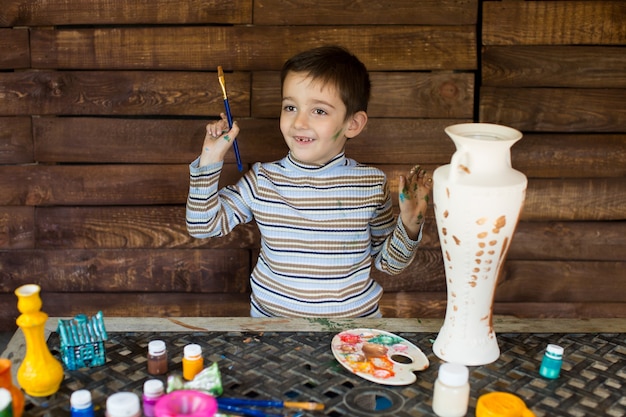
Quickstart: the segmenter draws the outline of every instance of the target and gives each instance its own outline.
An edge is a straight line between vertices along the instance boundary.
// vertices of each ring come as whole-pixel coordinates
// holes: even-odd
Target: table
[[[432,344],[442,323],[439,319],[263,319],[241,318],[104,318],[109,338],[107,342],[107,363],[104,367],[67,371],[61,389],[53,396],[41,399],[28,398],[24,416],[68,417],[69,413],[69,397],[74,390],[85,388],[92,392],[98,415],[102,415],[106,398],[116,391],[131,391],[141,394],[143,382],[148,378],[145,361],[148,341],[157,338],[164,339],[168,346],[170,372],[180,372],[183,346],[190,342],[202,344],[205,363],[217,362],[221,372],[225,396],[281,399],[285,401],[317,401],[326,404],[324,412],[305,412],[303,416],[395,416],[399,417],[433,415],[431,405],[433,386],[441,362],[432,352]],[[494,363],[470,368],[471,397],[469,415],[473,415],[478,396],[490,391],[506,391],[520,395],[537,416],[626,416],[626,319],[517,319],[510,317],[494,317],[494,326],[501,351],[499,359]],[[369,328],[390,331],[413,342],[429,357],[430,368],[418,374],[417,381],[411,385],[394,387],[375,384],[352,374],[337,363],[330,349],[331,338],[339,332],[350,328]],[[566,348],[561,376],[554,381],[539,377],[538,370],[547,343],[556,343]],[[25,344],[22,332],[18,329],[2,356],[12,360],[14,375],[24,355]],[[59,339],[55,331],[58,318],[50,318],[46,325],[46,337],[52,352],[58,356]],[[374,404],[385,404],[386,410],[376,410]]]

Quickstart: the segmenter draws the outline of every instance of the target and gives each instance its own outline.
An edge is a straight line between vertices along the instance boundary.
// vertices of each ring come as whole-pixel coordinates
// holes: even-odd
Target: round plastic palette
[[[353,373],[363,378],[376,383],[387,385],[407,385],[413,383],[417,378],[414,372],[426,370],[429,366],[429,360],[418,347],[404,338],[389,332],[373,329],[350,329],[342,332],[334,336],[331,343],[332,352],[340,364]]]

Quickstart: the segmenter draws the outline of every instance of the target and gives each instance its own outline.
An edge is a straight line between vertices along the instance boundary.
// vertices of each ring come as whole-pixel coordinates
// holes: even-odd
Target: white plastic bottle
[[[132,392],[117,392],[108,397],[106,403],[106,410],[105,417],[141,417],[141,406],[139,396]]]
[[[434,385],[434,389],[432,407],[435,414],[440,417],[461,417],[466,415],[468,409],[470,389],[469,382],[469,371],[467,367],[461,364],[449,363],[444,363],[439,367],[438,377]]]

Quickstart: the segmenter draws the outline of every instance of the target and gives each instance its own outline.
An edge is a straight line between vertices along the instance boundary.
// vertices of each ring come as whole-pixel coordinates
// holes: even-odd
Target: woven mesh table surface
[[[147,374],[147,344],[151,339],[163,339],[168,346],[169,372],[181,372],[182,348],[190,342],[202,345],[206,365],[217,361],[221,373],[225,396],[288,401],[311,401],[325,403],[324,412],[305,412],[303,416],[423,416],[434,415],[431,408],[433,387],[441,361],[432,354],[432,342],[437,335],[430,333],[395,333],[416,344],[428,357],[431,366],[419,374],[416,383],[404,386],[386,386],[367,381],[349,372],[336,361],[330,349],[331,341],[336,332],[212,332],[166,333],[129,332],[110,334],[106,344],[107,362],[105,366],[66,372],[61,388],[55,395],[47,398],[28,398],[24,416],[69,416],[69,397],[74,390],[83,389],[91,390],[97,415],[103,415],[106,398],[115,392],[131,391],[141,395],[143,384],[151,376]],[[514,393],[521,397],[537,416],[626,416],[626,334],[497,334],[501,355],[495,363],[470,368],[471,399],[468,415],[473,416],[477,397],[491,391],[504,391]],[[549,380],[539,377],[538,370],[547,343],[559,344],[565,348],[563,367],[559,379]],[[52,333],[48,341],[51,351],[58,357],[59,341],[57,333]],[[288,416],[296,413],[273,409],[273,413],[283,412]],[[384,404],[385,409],[376,410],[376,404]]]

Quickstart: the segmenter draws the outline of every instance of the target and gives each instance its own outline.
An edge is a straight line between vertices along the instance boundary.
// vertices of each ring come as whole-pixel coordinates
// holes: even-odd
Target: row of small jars
[[[120,392],[109,396],[106,402],[106,417],[136,417],[141,416],[141,408],[139,396],[131,392]],[[161,340],[153,340],[148,343],[147,370],[150,375],[165,375],[168,371],[168,356],[165,342]],[[182,366],[183,364],[183,379],[192,380],[203,368],[202,347],[197,344],[189,344],[184,347]],[[156,403],[160,397],[164,395],[164,383],[158,379],[148,379],[143,385],[143,415],[147,417],[153,417]],[[88,390],[79,390],[72,393],[70,400],[72,417],[90,417],[94,416],[91,394]]]

